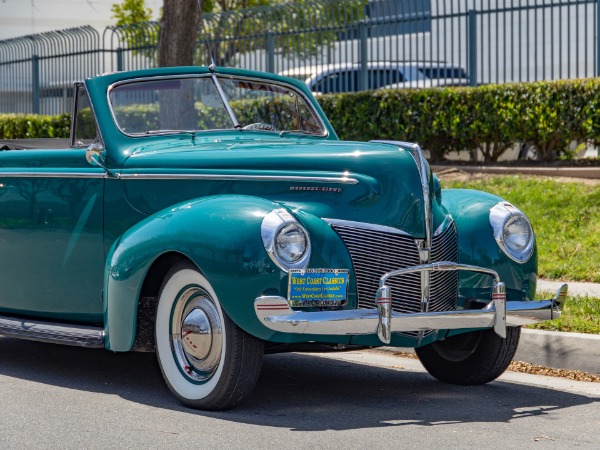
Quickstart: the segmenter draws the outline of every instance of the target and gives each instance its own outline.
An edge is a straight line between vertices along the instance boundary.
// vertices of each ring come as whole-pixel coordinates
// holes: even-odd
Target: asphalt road
[[[484,386],[460,387],[441,384],[425,373],[418,362],[374,351],[316,355],[294,354],[270,355],[265,358],[262,374],[255,392],[242,406],[229,412],[208,413],[191,410],[180,406],[163,383],[153,354],[113,354],[105,351],[66,347],[0,338],[0,449],[37,448],[63,449],[130,448],[234,448],[255,449],[317,448],[321,449],[460,448],[600,448],[600,383],[587,383],[508,372],[499,380]]]

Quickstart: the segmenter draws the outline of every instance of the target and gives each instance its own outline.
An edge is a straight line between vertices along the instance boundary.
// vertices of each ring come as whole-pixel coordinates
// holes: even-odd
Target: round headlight
[[[310,258],[311,248],[309,235],[302,225],[287,210],[283,209],[274,210],[267,214],[263,220],[261,228],[261,235],[264,247],[272,261],[281,269],[286,272],[292,269],[304,269],[308,264]]]
[[[275,239],[275,250],[279,258],[284,262],[290,264],[299,261],[305,253],[308,247],[308,237],[302,227],[295,223],[292,223],[281,228],[278,232]]]
[[[515,253],[520,253],[526,250],[531,240],[532,234],[531,226],[524,216],[510,216],[504,225],[503,232],[503,239],[506,245]]]
[[[496,241],[505,254],[515,261],[522,263],[528,261],[533,252],[534,246],[534,235],[532,227],[526,216],[517,208],[507,202],[500,202],[490,210],[490,221]]]

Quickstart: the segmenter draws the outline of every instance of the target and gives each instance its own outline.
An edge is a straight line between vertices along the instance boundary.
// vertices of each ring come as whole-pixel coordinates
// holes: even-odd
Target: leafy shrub
[[[319,96],[318,100],[341,138],[354,140],[391,139],[416,142],[430,152],[432,161],[442,160],[449,152],[480,149],[486,162],[496,160],[508,149],[517,143],[530,143],[542,160],[570,157],[569,146],[572,141],[600,144],[600,80],[590,79],[513,84],[487,85],[476,87],[413,89],[351,93]]]
[[[51,116],[28,114],[4,114],[0,116],[0,139],[15,139],[38,138],[68,138],[70,133],[70,114],[63,114],[56,116]]]

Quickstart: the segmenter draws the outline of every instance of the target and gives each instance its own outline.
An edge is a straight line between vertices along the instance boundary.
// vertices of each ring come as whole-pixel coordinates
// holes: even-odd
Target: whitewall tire
[[[188,263],[179,263],[172,268],[166,276],[160,291],[155,322],[155,336],[157,357],[165,380],[170,389],[184,404],[196,408],[214,410],[230,408],[251,394],[260,373],[263,353],[263,342],[240,329],[222,309],[217,296],[207,280],[194,266]]]

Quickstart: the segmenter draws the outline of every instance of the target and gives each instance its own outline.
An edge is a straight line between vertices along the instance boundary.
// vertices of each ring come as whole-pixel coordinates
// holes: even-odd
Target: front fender
[[[223,289],[234,288],[236,278],[244,287],[244,294],[253,300],[263,294],[266,285],[278,290],[280,283],[280,273],[266,254],[260,238],[260,228],[264,216],[279,205],[267,200],[248,196],[214,196],[179,204],[156,213],[137,224],[122,235],[113,245],[108,255],[105,276],[105,300],[106,348],[115,351],[128,351],[133,347],[135,339],[138,302],[142,285],[153,262],[163,254],[176,252],[186,256],[200,268],[219,296],[223,307],[234,321],[239,323],[231,304],[234,300],[231,295],[222,295]]]
[[[489,219],[490,209],[503,199],[494,195],[480,191],[461,189],[449,189],[442,192],[442,202],[444,206],[454,218],[458,234],[459,258],[458,262],[490,268],[498,272],[507,289],[507,300],[530,300],[534,298],[537,280],[537,251],[535,247],[531,258],[526,262],[521,264],[510,259],[499,247],[494,238]],[[489,293],[492,286],[492,281],[490,277],[464,272],[460,272],[460,294],[462,302],[471,297],[482,300],[481,295],[486,295],[489,302]]]

